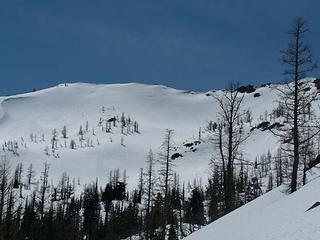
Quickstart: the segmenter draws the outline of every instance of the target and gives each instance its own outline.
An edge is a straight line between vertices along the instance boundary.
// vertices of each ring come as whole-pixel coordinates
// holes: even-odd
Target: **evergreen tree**
[[[178,238],[176,230],[174,226],[174,225],[171,224],[169,229],[168,236],[167,240],[178,240]]]
[[[66,126],[63,126],[62,133],[61,131],[63,138],[65,138],[66,140],[67,136],[67,130]]]
[[[197,187],[192,190],[191,196],[187,202],[186,205],[186,212],[185,214],[186,218],[186,222],[190,224],[190,229],[192,233],[195,229],[195,225],[199,226],[200,227],[205,224],[204,209],[204,202],[203,204],[204,198],[203,193],[201,189]]]
[[[206,197],[208,200],[208,211],[209,221],[211,222],[219,218],[220,217],[220,213],[219,204],[223,199],[220,179],[220,174],[219,169],[217,166],[214,170],[212,178],[208,180],[208,186],[206,190]]]
[[[49,165],[46,161],[44,165],[44,171],[43,169],[42,175],[40,178],[41,183],[39,195],[39,211],[41,219],[42,219],[44,215],[45,206],[46,198],[47,200],[46,194],[49,187],[48,181],[49,171]]]
[[[159,173],[161,180],[161,186],[164,196],[164,208],[165,220],[163,228],[165,228],[166,223],[167,223],[169,212],[169,200],[170,186],[170,182],[172,182],[173,171],[172,169],[174,165],[173,163],[173,159],[171,158],[171,154],[174,149],[173,144],[173,139],[172,141],[174,131],[171,129],[167,129],[164,138],[164,140],[161,146],[162,151],[159,155],[159,162],[160,164]]]
[[[35,239],[36,234],[37,230],[37,224],[38,220],[35,207],[36,203],[36,197],[35,193],[34,193],[30,202],[29,202],[27,197],[25,204],[25,208],[22,220],[21,227],[21,235],[24,237],[21,239]]]
[[[4,216],[4,214],[6,203],[7,198],[10,192],[11,187],[10,174],[10,170],[8,164],[6,160],[4,160],[0,165],[0,225],[2,224]]]
[[[281,106],[283,106],[286,117],[286,123],[283,127],[279,127],[273,133],[280,137],[282,141],[286,143],[283,148],[292,158],[292,168],[289,187],[291,193],[295,192],[301,182],[298,175],[301,162],[301,156],[302,150],[307,142],[320,132],[318,120],[306,117],[306,110],[310,111],[307,115],[311,115],[312,109],[312,102],[316,99],[317,93],[308,92],[304,90],[309,86],[309,82],[306,80],[301,80],[310,72],[315,68],[315,64],[313,64],[311,50],[310,46],[304,43],[305,34],[308,32],[307,23],[303,18],[300,17],[293,20],[291,28],[288,33],[291,39],[286,50],[281,51],[282,56],[280,61],[287,67],[284,71],[284,75],[289,77],[290,83],[278,88]],[[304,134],[304,130],[307,129],[313,129],[312,133],[308,135]]]
[[[145,212],[146,210],[145,218],[145,222],[146,240],[150,239],[150,235],[149,231],[151,230],[150,215],[151,208],[153,201],[155,193],[154,191],[155,183],[154,161],[154,156],[152,150],[150,150],[147,157],[147,166],[144,175],[144,186]]]
[[[100,198],[98,190],[97,183],[95,185],[91,185],[86,188],[84,192],[83,201],[83,230],[84,234],[87,238],[86,239],[92,240],[96,238],[96,236],[98,229],[100,217]]]

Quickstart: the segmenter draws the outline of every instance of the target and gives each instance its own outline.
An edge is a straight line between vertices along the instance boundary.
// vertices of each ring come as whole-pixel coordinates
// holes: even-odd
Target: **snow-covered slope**
[[[157,85],[129,84],[96,85],[92,84],[77,83],[75,84],[62,84],[58,86],[36,92],[0,98],[1,103],[0,114],[0,141],[2,145],[11,141],[16,143],[18,155],[14,155],[4,147],[1,151],[1,156],[9,161],[13,168],[21,161],[26,169],[31,162],[39,175],[46,160],[50,165],[50,178],[55,182],[59,179],[63,172],[67,172],[72,178],[80,178],[82,183],[90,182],[98,178],[100,182],[105,182],[109,175],[109,171],[118,168],[122,170],[126,169],[129,187],[136,186],[139,169],[145,165],[146,155],[151,147],[156,154],[159,150],[165,129],[175,129],[174,141],[177,147],[177,152],[184,155],[175,161],[176,169],[180,176],[181,180],[186,181],[201,177],[205,180],[208,175],[208,164],[213,152],[212,143],[205,139],[193,149],[185,147],[183,143],[197,140],[199,128],[204,130],[209,120],[217,121],[217,105],[215,99],[210,95],[221,94],[222,91],[203,93],[188,92]],[[245,94],[243,110],[250,109],[253,115],[253,125],[259,123],[259,118],[267,112],[270,113],[275,108],[277,96],[276,91],[272,85],[256,89],[254,93]],[[244,148],[244,159],[251,161],[269,150],[273,151],[278,147],[277,139],[269,132],[253,131]],[[132,132],[121,134],[121,129],[118,125],[108,134],[103,129],[106,120],[116,116],[120,117],[123,113],[139,123],[139,133]],[[57,129],[57,149],[51,153],[51,142],[53,129]],[[78,132],[81,125],[85,132],[84,139],[81,147]],[[62,138],[61,131],[64,125],[67,127],[67,139]],[[75,140],[77,145],[76,150],[70,149],[70,140]],[[248,133],[250,128],[248,123],[245,128]],[[260,93],[261,97],[254,97],[255,93]],[[84,130],[88,121],[88,131]],[[101,118],[103,124],[98,124]],[[254,151],[251,149],[254,143]]]
[[[249,203],[196,232],[187,237],[186,240],[209,240],[213,239],[220,240],[232,240],[236,239],[241,240],[298,240],[302,239],[307,240],[315,240],[319,239],[320,233],[320,226],[319,222],[320,216],[320,206],[309,209],[318,202],[320,203],[320,178],[317,178],[306,185],[296,192],[290,195],[286,194],[283,187],[277,188]]]

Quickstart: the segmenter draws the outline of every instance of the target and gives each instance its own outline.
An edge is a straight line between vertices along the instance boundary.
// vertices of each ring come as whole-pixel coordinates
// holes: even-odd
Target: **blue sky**
[[[279,63],[279,50],[285,48],[288,40],[286,33],[293,17],[302,16],[308,20],[311,31],[306,37],[306,42],[311,43],[315,61],[320,59],[320,13],[320,0],[270,0],[266,1],[258,0],[129,0],[57,0],[53,1],[11,0],[0,2],[0,30],[1,34],[0,55],[0,94],[3,95],[29,91],[34,88],[39,89],[65,82],[84,82],[103,83],[136,82],[167,85],[175,88],[199,91],[225,87],[229,81],[238,81],[243,84],[259,84],[269,82],[278,82],[282,80],[282,67]],[[314,72],[314,76],[320,76],[319,70]]]

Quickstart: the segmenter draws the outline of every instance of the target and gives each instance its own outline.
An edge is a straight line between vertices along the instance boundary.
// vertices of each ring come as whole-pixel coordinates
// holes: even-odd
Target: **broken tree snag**
[[[319,206],[320,206],[320,202],[318,200],[317,202],[313,204],[310,208],[306,210],[306,212],[310,210]]]

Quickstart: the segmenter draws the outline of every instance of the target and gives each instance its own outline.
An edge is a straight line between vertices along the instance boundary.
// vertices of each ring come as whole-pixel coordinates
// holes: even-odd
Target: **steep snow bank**
[[[296,192],[290,195],[284,194],[284,187],[279,187],[227,215],[187,237],[186,240],[209,240],[213,239],[220,240],[288,240],[303,239],[314,240],[319,239],[320,233],[320,206],[307,211],[311,206],[320,200],[320,178],[317,178]]]

